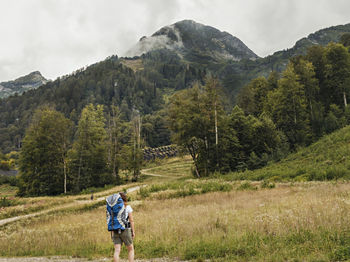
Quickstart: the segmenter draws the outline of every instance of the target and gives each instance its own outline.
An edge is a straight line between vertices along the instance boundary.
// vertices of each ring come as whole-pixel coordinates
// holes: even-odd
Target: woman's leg
[[[131,245],[127,246],[128,252],[128,258],[129,262],[134,262],[134,247],[132,243]]]
[[[114,262],[118,262],[121,260],[119,259],[121,248],[121,244],[115,244],[114,247],[115,247],[114,258]]]

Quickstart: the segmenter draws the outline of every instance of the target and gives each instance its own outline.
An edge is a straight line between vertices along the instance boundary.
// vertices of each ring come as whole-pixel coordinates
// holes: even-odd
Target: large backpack
[[[106,200],[107,203],[106,208],[107,221],[108,231],[125,230],[127,223],[126,212],[123,201],[119,194],[114,194],[112,195],[107,197]]]

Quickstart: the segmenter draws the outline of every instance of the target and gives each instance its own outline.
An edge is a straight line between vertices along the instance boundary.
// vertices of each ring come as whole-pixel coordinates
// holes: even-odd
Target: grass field
[[[95,194],[95,201],[89,201],[90,194],[64,197],[15,198],[15,188],[5,185],[0,187],[1,196],[5,196],[18,202],[14,206],[1,209],[0,218],[7,216],[11,209],[19,208],[23,214],[34,212],[36,205],[45,210],[50,203],[63,207],[37,216],[0,226],[0,256],[7,257],[30,256],[70,256],[91,258],[112,257],[113,246],[106,228],[104,201],[100,199],[114,192],[124,190],[129,187],[141,186],[139,190],[129,194],[136,224],[135,250],[137,258],[165,257],[201,261],[350,261],[350,183],[348,177],[350,166],[350,126],[324,138],[310,147],[302,149],[279,163],[273,163],[259,170],[215,176],[198,180],[191,176],[191,159],[187,157],[168,159],[151,163],[142,171],[143,175],[140,183],[105,189]],[[307,181],[312,178],[319,181]]]
[[[178,257],[182,259],[212,259],[216,261],[225,261],[230,260],[247,261],[332,261],[350,259],[350,183],[345,183],[311,182],[313,183],[279,184],[273,189],[241,190],[233,190],[229,192],[217,192],[172,199],[140,201],[133,203],[136,226],[136,238],[135,245],[137,257],[141,258],[160,257]],[[101,206],[91,210],[53,214],[43,216],[5,226],[0,231],[0,242],[0,256],[32,256],[71,255],[81,257],[107,257],[112,255],[112,245],[105,224],[105,208]]]

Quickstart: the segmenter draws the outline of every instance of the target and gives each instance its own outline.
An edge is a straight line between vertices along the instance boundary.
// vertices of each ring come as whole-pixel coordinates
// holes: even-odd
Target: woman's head
[[[122,192],[119,193],[124,202],[124,205],[127,205],[127,197],[126,193]]]

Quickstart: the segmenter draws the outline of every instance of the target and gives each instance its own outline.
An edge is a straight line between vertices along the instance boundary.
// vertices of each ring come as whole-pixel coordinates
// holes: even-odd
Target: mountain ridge
[[[41,71],[34,71],[24,76],[18,77],[17,79],[4,82],[0,82],[0,98],[5,98],[12,95],[17,94],[21,95],[24,92],[30,90],[35,89],[47,83],[49,81],[48,80],[44,78],[40,72]]]
[[[308,36],[297,41],[292,48],[276,52],[272,55],[262,58],[252,59],[248,56],[239,60],[227,59],[222,56],[215,56],[215,50],[223,50],[216,41],[211,41],[203,51],[196,47],[206,43],[198,43],[199,37],[192,39],[186,39],[185,29],[191,26],[191,22],[185,22],[181,37],[183,45],[187,46],[185,52],[181,51],[182,45],[177,48],[169,49],[165,48],[155,49],[136,57],[129,58],[125,57],[111,56],[82,70],[78,70],[71,74],[46,83],[36,89],[30,90],[22,95],[0,99],[0,147],[3,152],[8,152],[18,149],[33,112],[42,105],[51,105],[75,122],[77,122],[82,109],[89,103],[105,105],[106,111],[112,105],[117,105],[126,120],[130,120],[134,109],[138,110],[145,118],[144,122],[148,124],[148,145],[154,147],[166,145],[170,142],[170,135],[166,128],[164,113],[169,96],[180,90],[191,87],[195,81],[204,84],[207,75],[212,74],[218,77],[222,85],[224,95],[228,102],[227,108],[231,108],[235,103],[235,98],[240,89],[254,78],[261,76],[267,77],[272,71],[283,72],[290,58],[305,52],[312,41],[324,45],[332,41],[338,41],[342,33],[350,33],[350,24],[343,25],[322,29]],[[170,28],[156,31],[156,35],[171,35],[167,39],[179,39]],[[226,36],[226,34],[218,30],[213,30],[220,36]],[[203,25],[206,30],[202,32],[210,32],[211,29]]]

